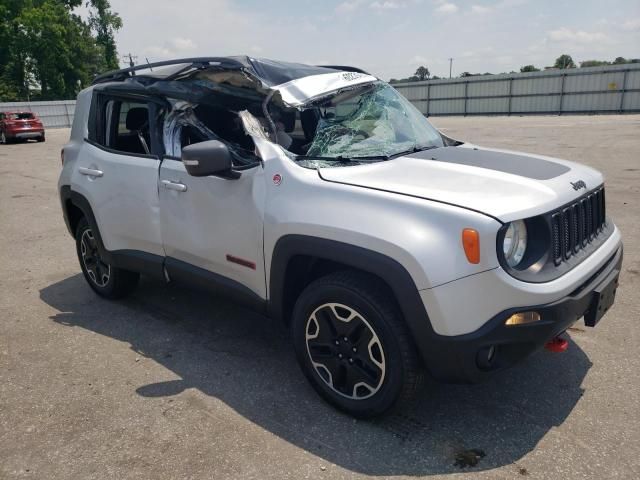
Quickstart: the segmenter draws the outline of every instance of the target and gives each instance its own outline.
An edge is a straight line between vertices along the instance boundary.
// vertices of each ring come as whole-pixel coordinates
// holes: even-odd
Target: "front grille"
[[[555,212],[551,216],[552,247],[554,263],[558,265],[580,251],[596,238],[603,228],[606,220],[605,197],[604,187],[603,187],[580,198],[574,203]]]

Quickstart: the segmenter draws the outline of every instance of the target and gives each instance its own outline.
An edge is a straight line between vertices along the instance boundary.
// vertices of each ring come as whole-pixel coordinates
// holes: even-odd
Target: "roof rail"
[[[238,61],[228,57],[194,57],[143,64],[123,69],[110,71],[95,77],[92,83],[94,85],[111,81],[120,81],[135,75],[135,72],[142,70],[151,70],[154,68],[174,65],[185,64],[209,66],[215,64],[225,65],[231,68],[240,68],[244,65]]]

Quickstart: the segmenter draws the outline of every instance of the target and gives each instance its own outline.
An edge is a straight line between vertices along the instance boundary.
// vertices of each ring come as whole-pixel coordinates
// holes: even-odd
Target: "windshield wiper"
[[[352,162],[366,162],[385,161],[405,155],[422,151],[438,148],[440,147],[433,145],[427,146],[415,146],[411,149],[391,154],[364,156],[360,156],[346,157],[341,155],[336,157],[310,156],[298,155],[295,160],[316,160],[333,161],[345,163]]]
[[[395,158],[406,155],[419,152],[437,148],[439,148],[438,146],[434,145],[431,145],[427,146],[415,146],[411,149],[395,153],[387,157],[391,158]]]
[[[377,161],[381,159],[385,160],[389,158],[387,156],[355,157],[346,157],[341,155],[336,157],[310,156],[299,155],[296,157],[296,161],[307,160],[314,160],[333,161],[342,163],[357,162]]]

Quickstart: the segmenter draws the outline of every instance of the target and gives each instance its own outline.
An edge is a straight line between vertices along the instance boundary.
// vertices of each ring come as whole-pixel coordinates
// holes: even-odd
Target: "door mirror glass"
[[[181,159],[188,173],[193,176],[198,177],[214,175],[236,178],[232,170],[232,157],[226,145],[220,141],[216,140],[210,140],[187,146],[182,149]]]

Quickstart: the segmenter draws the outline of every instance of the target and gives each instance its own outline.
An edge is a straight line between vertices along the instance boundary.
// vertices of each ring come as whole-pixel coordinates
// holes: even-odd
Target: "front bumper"
[[[576,321],[585,315],[593,305],[594,292],[606,282],[611,282],[620,270],[623,256],[622,246],[585,282],[564,298],[547,304],[518,307],[503,311],[496,315],[479,329],[471,333],[454,336],[439,336],[431,347],[429,357],[434,358],[434,352],[439,356],[438,361],[430,361],[427,366],[432,375],[439,380],[454,382],[476,382],[481,381],[497,371],[510,367],[542,347],[551,339],[562,333]],[[537,311],[541,317],[539,321],[529,324],[506,327],[504,323],[512,314],[525,311]],[[488,350],[493,347],[492,362],[485,362]]]

